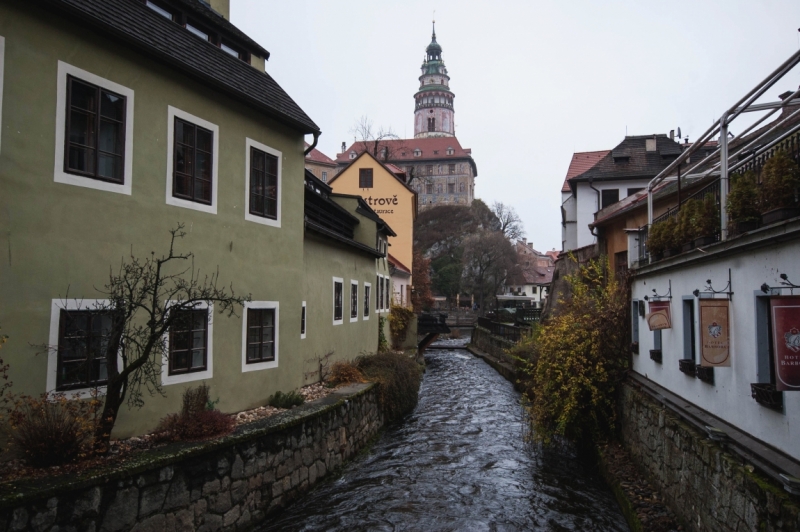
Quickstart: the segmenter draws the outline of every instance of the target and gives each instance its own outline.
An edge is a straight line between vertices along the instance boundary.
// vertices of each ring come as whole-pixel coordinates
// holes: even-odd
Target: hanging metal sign
[[[729,299],[699,299],[700,319],[700,341],[701,366],[710,367],[731,367],[730,345]]]
[[[651,331],[671,328],[671,324],[670,301],[649,301],[649,312],[645,318]]]
[[[781,391],[800,391],[800,297],[770,297],[770,307],[771,313],[776,383],[776,390]]]

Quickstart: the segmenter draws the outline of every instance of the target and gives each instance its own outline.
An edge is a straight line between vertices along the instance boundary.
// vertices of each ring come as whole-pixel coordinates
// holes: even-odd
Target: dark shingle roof
[[[131,0],[39,0],[61,10],[72,17],[90,24],[93,28],[118,38],[143,52],[176,67],[207,84],[230,94],[243,102],[258,108],[278,120],[304,133],[319,133],[319,128],[277,83],[267,74],[226,53],[212,44],[199,38],[180,26],[145,7],[144,3]],[[200,10],[197,0],[183,0],[188,5]]]
[[[608,154],[587,171],[569,180],[572,181],[604,180],[634,178],[654,177],[671,163],[681,151],[681,145],[663,135],[628,136]],[[646,140],[656,138],[656,151],[646,151]]]

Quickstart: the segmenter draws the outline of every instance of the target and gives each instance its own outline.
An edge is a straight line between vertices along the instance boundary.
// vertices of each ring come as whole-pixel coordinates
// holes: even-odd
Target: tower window
[[[429,117],[428,120],[428,131],[431,132],[435,131],[435,117]]]

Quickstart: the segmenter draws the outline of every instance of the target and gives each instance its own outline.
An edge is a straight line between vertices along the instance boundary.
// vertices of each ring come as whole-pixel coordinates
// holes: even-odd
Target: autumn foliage
[[[576,273],[565,278],[571,286],[572,298],[564,301],[560,311],[513,351],[524,373],[523,383],[528,399],[534,438],[545,443],[559,436],[574,441],[605,439],[611,432],[616,424],[615,402],[617,387],[628,366],[627,286],[611,273],[606,258],[601,258],[582,265]]]

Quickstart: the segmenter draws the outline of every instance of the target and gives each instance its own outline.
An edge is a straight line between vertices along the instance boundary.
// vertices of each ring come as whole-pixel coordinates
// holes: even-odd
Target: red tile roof
[[[336,166],[336,162],[315,148],[309,154],[305,156],[305,160],[324,165]],[[306,150],[309,146],[309,145],[306,141],[305,146]]]
[[[611,152],[611,150],[600,150],[602,151],[580,152],[574,152],[561,192],[570,192],[570,187],[568,182],[570,179],[583,173],[595,166],[598,162]]]
[[[380,141],[379,148],[385,146],[389,149],[390,155],[389,159],[393,161],[437,159],[471,157],[471,149],[462,148],[456,137],[434,137],[430,138],[392,139]],[[350,152],[354,150],[357,155],[366,150],[365,142],[355,142],[342,153],[337,153],[336,160],[340,163],[348,163],[350,159]],[[447,148],[453,148],[453,155],[447,155]],[[414,153],[418,148],[422,154],[415,158]]]
[[[393,265],[399,270],[407,273],[410,274],[412,273],[410,269],[404,265],[392,255],[388,253],[388,259],[389,263]]]

